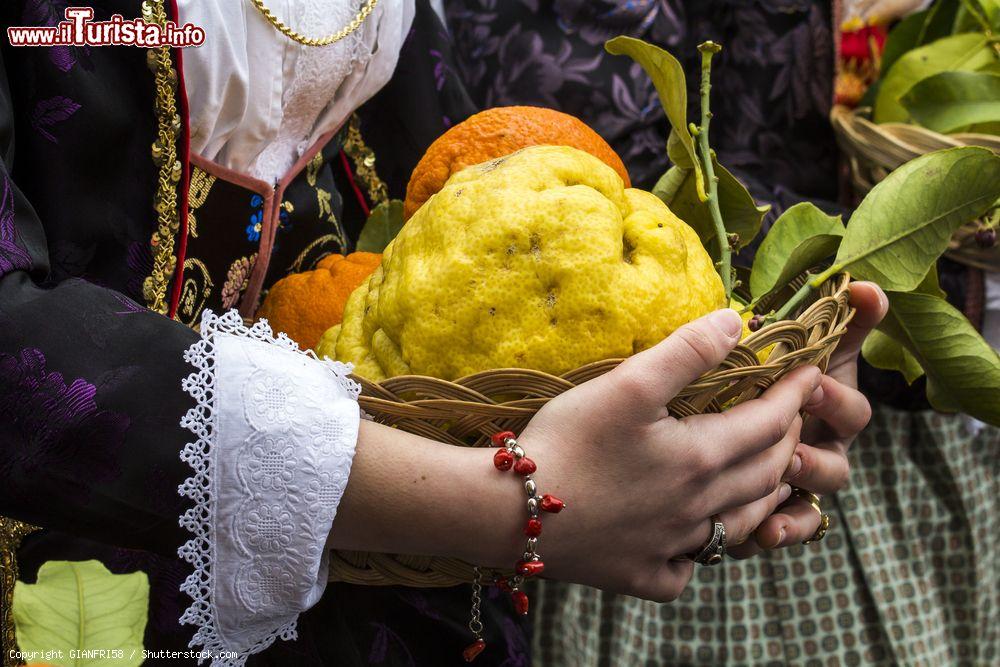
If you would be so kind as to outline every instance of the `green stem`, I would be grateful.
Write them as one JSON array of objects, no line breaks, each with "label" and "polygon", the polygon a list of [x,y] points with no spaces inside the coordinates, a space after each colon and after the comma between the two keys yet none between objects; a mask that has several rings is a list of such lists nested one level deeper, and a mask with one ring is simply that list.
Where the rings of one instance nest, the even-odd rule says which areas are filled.
[{"label": "green stem", "polygon": [[988,20],[977,10],[969,0],[962,0],[962,3],[966,9],[981,26],[985,34],[992,35],[992,27]]},{"label": "green stem", "polygon": [[770,319],[773,321],[778,321],[789,319],[791,315],[812,292],[819,287],[827,280],[842,271],[844,267],[841,265],[834,265],[821,273],[816,275],[812,275],[807,281]]},{"label": "green stem", "polygon": [[702,56],[700,93],[701,97],[701,122],[697,134],[698,145],[707,187],[707,203],[711,217],[715,227],[716,235],[720,250],[720,260],[719,271],[723,284],[727,304],[732,294],[732,271],[731,267],[732,255],[729,239],[721,214],[718,191],[718,178],[715,174],[709,139],[709,128],[712,115],[710,110],[711,70],[711,58],[721,50],[721,46],[711,41],[706,41],[697,47]]}]

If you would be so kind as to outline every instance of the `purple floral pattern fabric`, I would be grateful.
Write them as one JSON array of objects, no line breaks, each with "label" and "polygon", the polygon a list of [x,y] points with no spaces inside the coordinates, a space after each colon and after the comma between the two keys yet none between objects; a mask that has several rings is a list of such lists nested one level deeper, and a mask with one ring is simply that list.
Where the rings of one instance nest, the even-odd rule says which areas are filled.
[{"label": "purple floral pattern fabric", "polygon": [[31,266],[31,259],[27,252],[17,244],[17,231],[14,224],[15,213],[14,208],[14,200],[12,184],[6,174],[0,173],[0,277],[17,270],[25,270]]},{"label": "purple floral pattern fabric", "polygon": [[695,3],[671,0],[446,0],[445,7],[463,80],[479,108],[501,105],[530,104],[552,107],[576,115],[596,129],[620,153],[637,185],[649,188],[669,165],[664,150],[668,129],[656,92],[645,73],[628,59],[605,53],[603,41],[620,34],[641,38],[668,49],[684,63],[688,76],[691,118],[695,116],[697,101],[697,43],[711,38],[725,47],[716,61],[713,90],[713,144],[723,163],[749,181],[758,199],[781,205],[790,190],[809,197],[836,198],[835,149],[826,117],[831,105],[833,50],[829,2],[716,0]]},{"label": "purple floral pattern fabric", "polygon": [[[31,484],[31,479],[39,473],[60,478],[63,496],[76,502],[85,501],[91,486],[113,479],[120,473],[117,452],[123,442],[131,421],[127,415],[100,409],[95,400],[97,390],[94,384],[80,377],[67,382],[63,375],[46,367],[46,358],[39,349],[25,348],[18,355],[0,354],[0,421],[5,425],[0,434],[4,455],[0,460],[0,478],[15,486]],[[84,463],[89,475],[86,479],[77,473]]]}]

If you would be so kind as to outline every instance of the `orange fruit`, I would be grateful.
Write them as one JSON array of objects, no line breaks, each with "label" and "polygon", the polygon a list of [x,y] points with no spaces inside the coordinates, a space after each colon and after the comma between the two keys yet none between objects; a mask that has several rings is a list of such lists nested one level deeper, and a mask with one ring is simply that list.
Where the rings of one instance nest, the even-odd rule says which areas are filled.
[{"label": "orange fruit", "polygon": [[602,137],[576,117],[552,109],[528,106],[494,107],[474,115],[451,128],[432,143],[415,168],[408,183],[404,207],[404,219],[409,219],[424,202],[440,190],[452,174],[470,166],[508,155],[523,148],[539,145],[566,145],[590,153],[614,169],[623,180],[626,188],[631,187],[628,173],[621,159]]},{"label": "orange fruit", "polygon": [[381,253],[356,252],[346,256],[333,254],[326,257],[317,264],[315,270],[291,274],[280,280],[271,288],[256,314],[257,319],[266,318],[275,332],[283,331],[304,349],[314,348],[323,333],[329,328],[341,322],[346,301],[350,295],[381,263]]}]

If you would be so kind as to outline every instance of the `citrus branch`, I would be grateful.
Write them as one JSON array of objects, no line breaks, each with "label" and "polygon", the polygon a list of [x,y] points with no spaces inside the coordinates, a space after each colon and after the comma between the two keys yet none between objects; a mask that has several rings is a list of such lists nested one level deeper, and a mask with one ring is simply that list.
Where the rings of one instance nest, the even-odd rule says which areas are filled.
[{"label": "citrus branch", "polygon": [[774,315],[768,318],[769,321],[778,321],[789,319],[790,316],[807,297],[811,292],[821,286],[825,281],[843,271],[846,265],[844,264],[835,264],[819,274],[808,274],[808,279],[802,286]]},{"label": "citrus branch", "polygon": [[709,143],[709,128],[712,115],[710,110],[711,70],[711,58],[721,50],[721,46],[711,41],[706,41],[697,47],[702,56],[700,93],[701,97],[701,123],[696,132],[700,158],[702,162],[707,190],[707,203],[711,217],[715,227],[716,235],[720,250],[719,272],[722,279],[727,304],[732,294],[731,246],[720,211],[718,189],[719,178],[715,175],[712,154]]}]

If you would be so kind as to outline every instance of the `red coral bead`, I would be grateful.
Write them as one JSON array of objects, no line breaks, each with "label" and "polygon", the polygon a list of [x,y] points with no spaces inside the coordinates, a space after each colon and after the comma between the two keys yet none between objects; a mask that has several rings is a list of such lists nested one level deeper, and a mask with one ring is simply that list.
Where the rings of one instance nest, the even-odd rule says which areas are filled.
[{"label": "red coral bead", "polygon": [[535,561],[519,561],[516,566],[516,572],[525,577],[531,577],[542,573],[544,569],[544,564],[540,559]]},{"label": "red coral bead", "polygon": [[521,475],[528,475],[533,473],[536,471],[537,467],[533,460],[525,456],[517,460],[514,464],[514,471]]},{"label": "red coral bead", "polygon": [[507,579],[505,577],[501,577],[494,582],[497,588],[502,591],[507,592],[511,592],[512,590]]},{"label": "red coral bead", "polygon": [[536,518],[529,518],[524,529],[524,534],[529,537],[538,537],[542,531],[542,523],[540,519]]},{"label": "red coral bead", "polygon": [[553,513],[558,513],[565,508],[565,503],[560,499],[550,494],[546,494],[542,496],[539,507],[542,511]]},{"label": "red coral bead", "polygon": [[515,465],[514,456],[510,452],[505,449],[500,449],[495,453],[493,461],[496,468],[501,471],[506,471],[511,469]]},{"label": "red coral bead", "polygon": [[496,447],[506,447],[506,439],[516,439],[515,434],[511,431],[503,431],[492,435],[491,438],[492,444]]},{"label": "red coral bead", "polygon": [[525,592],[519,590],[512,593],[512,599],[516,612],[521,615],[527,615],[529,608],[529,599]]},{"label": "red coral bead", "polygon": [[468,646],[463,651],[463,657],[466,662],[471,662],[485,649],[486,645],[485,641],[481,639],[478,639]]}]

